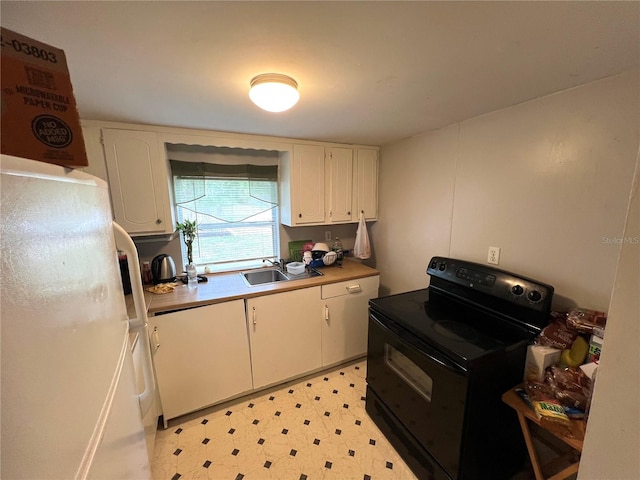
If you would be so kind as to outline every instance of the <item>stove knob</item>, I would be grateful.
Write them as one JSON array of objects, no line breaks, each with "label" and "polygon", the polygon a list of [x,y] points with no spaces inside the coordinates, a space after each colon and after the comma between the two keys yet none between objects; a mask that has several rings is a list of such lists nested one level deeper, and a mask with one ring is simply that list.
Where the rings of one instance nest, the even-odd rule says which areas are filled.
[{"label": "stove knob", "polygon": [[436,261],[432,261],[430,265],[431,270],[432,269],[436,269],[437,267],[437,263]]},{"label": "stove knob", "polygon": [[513,295],[518,296],[522,295],[524,292],[524,291],[523,287],[519,285],[516,285],[512,287],[511,291]]},{"label": "stove knob", "polygon": [[443,262],[439,264],[439,269],[440,271],[444,271],[446,267],[446,264]]},{"label": "stove knob", "polygon": [[534,303],[538,302],[541,300],[542,296],[539,291],[534,290],[530,292],[529,292],[527,296],[530,301]]}]

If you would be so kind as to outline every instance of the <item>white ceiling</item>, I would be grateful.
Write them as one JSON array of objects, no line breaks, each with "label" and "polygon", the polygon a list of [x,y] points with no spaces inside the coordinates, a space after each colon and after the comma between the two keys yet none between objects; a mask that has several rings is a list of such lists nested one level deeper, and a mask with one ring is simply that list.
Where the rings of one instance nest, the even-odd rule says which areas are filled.
[{"label": "white ceiling", "polygon": [[[314,140],[381,145],[637,67],[640,59],[640,2],[371,2],[219,2],[213,1],[91,2],[0,1],[2,26],[65,50],[81,118],[130,122],[281,136]],[[301,100],[291,111],[272,115],[255,107],[247,98],[250,78],[264,72],[286,73],[298,81]]]}]

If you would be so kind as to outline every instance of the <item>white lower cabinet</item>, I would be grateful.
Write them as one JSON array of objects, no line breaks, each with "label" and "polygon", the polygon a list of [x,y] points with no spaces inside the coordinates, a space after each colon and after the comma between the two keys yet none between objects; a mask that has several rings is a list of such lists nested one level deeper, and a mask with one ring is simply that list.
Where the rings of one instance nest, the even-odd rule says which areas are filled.
[{"label": "white lower cabinet", "polygon": [[296,376],[321,367],[321,324],[319,320],[321,286],[308,288],[247,299],[247,316],[249,331],[254,388],[261,388]]},{"label": "white lower cabinet", "polygon": [[185,310],[150,317],[149,321],[153,334],[152,339],[158,346],[154,356],[154,360],[165,425],[169,419],[200,409],[252,389],[251,367],[243,299]]},{"label": "white lower cabinet", "polygon": [[368,300],[378,296],[379,275],[359,279],[182,310],[154,316],[149,319],[155,353],[153,357],[165,426],[169,420],[248,392],[280,383],[316,370],[364,355],[367,349]]},{"label": "white lower cabinet", "polygon": [[364,355],[367,350],[368,320],[368,300],[378,297],[379,275],[331,284],[322,286],[323,317],[322,326],[322,365],[327,366],[360,356]]}]

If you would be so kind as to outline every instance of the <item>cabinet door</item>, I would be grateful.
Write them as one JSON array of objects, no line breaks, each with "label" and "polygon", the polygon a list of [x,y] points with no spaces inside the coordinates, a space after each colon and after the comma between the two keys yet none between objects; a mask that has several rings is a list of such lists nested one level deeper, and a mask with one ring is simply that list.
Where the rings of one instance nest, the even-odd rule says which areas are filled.
[{"label": "cabinet door", "polygon": [[82,131],[89,165],[81,170],[95,176],[107,182],[108,182],[108,176],[107,174],[101,128],[97,126],[92,126],[82,125]]},{"label": "cabinet door", "polygon": [[368,320],[368,304],[369,300],[378,296],[378,289],[379,277],[375,276],[323,286],[323,300],[324,318],[322,324],[322,366],[328,366],[366,354],[367,348]]},{"label": "cabinet door", "polygon": [[353,184],[353,150],[349,148],[327,148],[325,154],[325,159],[327,178],[327,184],[328,190],[326,194],[328,198],[327,219],[327,223],[333,223],[350,222],[352,218]]},{"label": "cabinet door", "polygon": [[321,347],[320,290],[320,286],[254,298],[247,300],[247,317],[249,326],[254,388],[259,388],[276,383],[321,367]]},{"label": "cabinet door", "polygon": [[294,145],[293,158],[291,173],[292,177],[291,181],[292,197],[291,202],[293,210],[292,214],[296,225],[314,223],[324,223],[325,217],[325,190],[324,147],[311,145]]},{"label": "cabinet door", "polygon": [[109,129],[103,129],[103,142],[113,208],[116,221],[130,234],[153,234],[170,233],[174,231],[169,195],[168,173],[166,163],[160,154],[157,134],[153,132]]},{"label": "cabinet door", "polygon": [[157,328],[152,337],[159,345],[154,357],[154,362],[165,423],[169,419],[200,409],[252,389],[250,358],[243,299],[155,316],[150,318],[151,329]]},{"label": "cabinet door", "polygon": [[377,220],[378,180],[378,151],[374,149],[360,148],[357,150],[356,169],[355,206],[357,213],[353,218],[358,221],[360,212],[363,211],[366,220]]}]

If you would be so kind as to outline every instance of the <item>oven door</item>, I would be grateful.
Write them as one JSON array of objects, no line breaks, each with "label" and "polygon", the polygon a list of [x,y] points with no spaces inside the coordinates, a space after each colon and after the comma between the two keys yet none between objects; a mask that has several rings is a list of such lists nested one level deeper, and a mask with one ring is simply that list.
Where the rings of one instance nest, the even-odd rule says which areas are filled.
[{"label": "oven door", "polygon": [[452,478],[457,478],[460,458],[467,391],[467,371],[446,358],[443,354],[404,330],[391,320],[370,310],[367,364],[367,385],[386,409],[400,423]]}]

